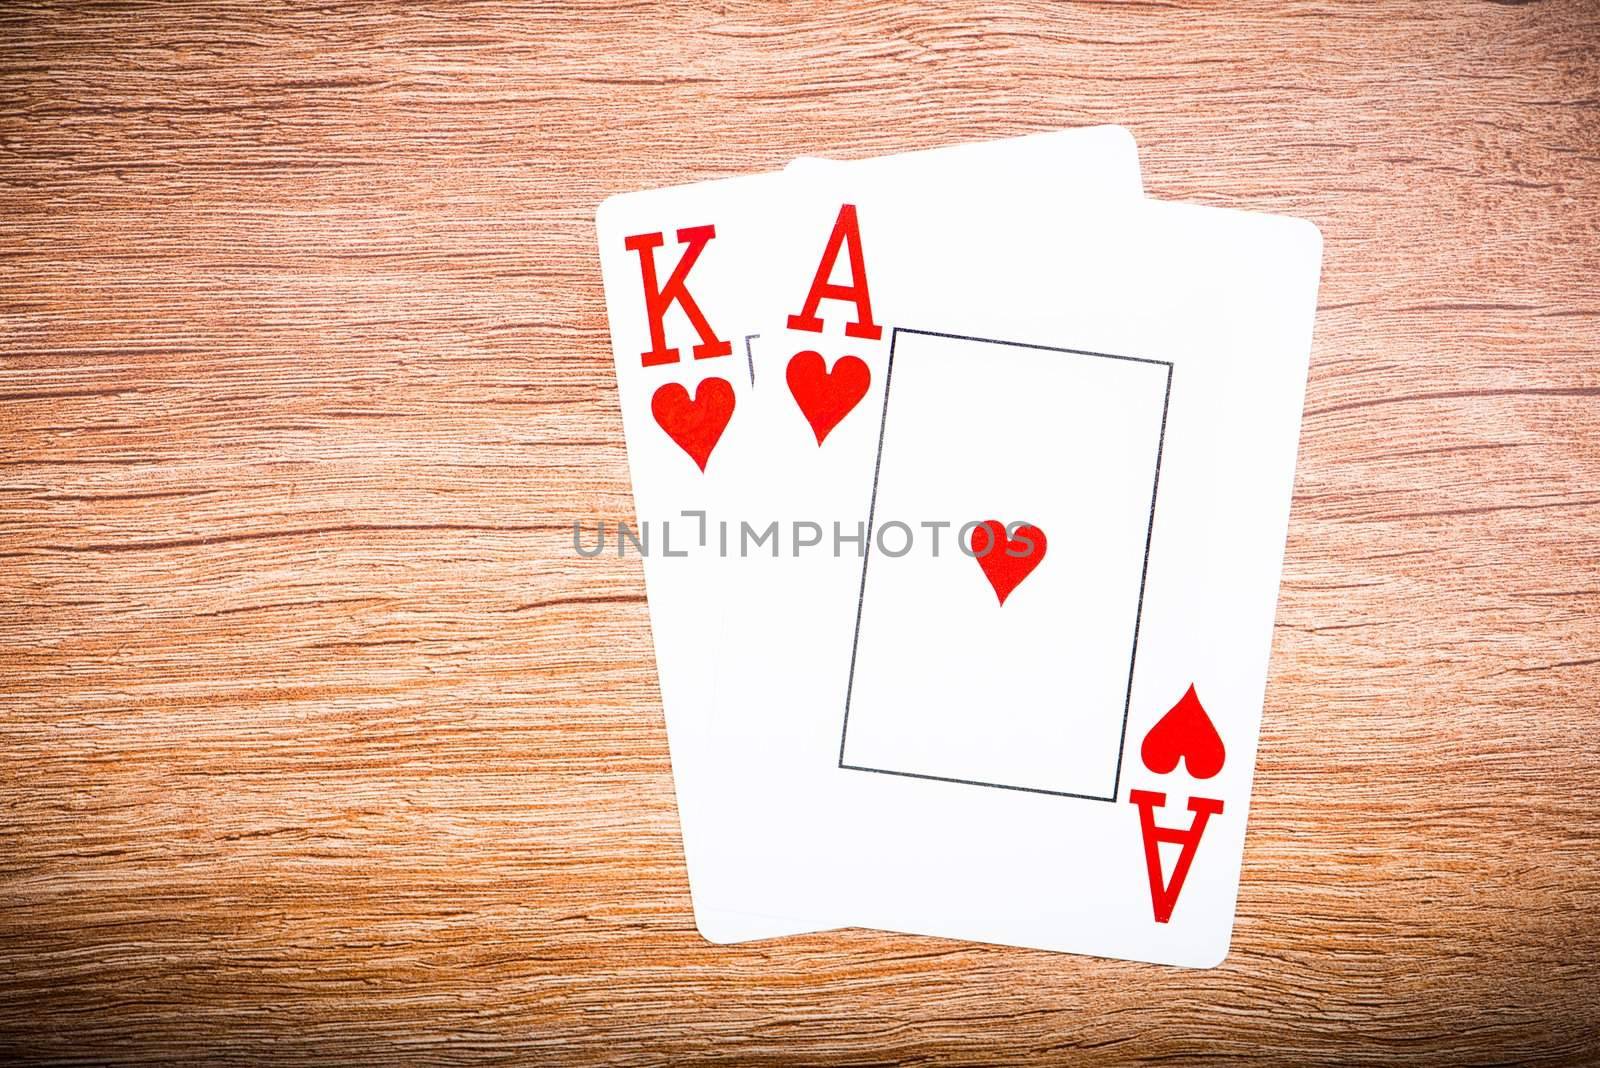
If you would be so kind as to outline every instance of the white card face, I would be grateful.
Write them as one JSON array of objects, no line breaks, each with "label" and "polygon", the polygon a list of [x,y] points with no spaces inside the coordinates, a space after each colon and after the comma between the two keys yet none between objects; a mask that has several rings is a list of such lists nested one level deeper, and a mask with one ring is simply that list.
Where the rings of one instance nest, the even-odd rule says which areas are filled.
[{"label": "white card face", "polygon": [[[715,640],[724,625],[727,567],[715,528],[702,528],[694,513],[737,525],[762,478],[760,420],[752,399],[748,339],[773,301],[768,282],[772,265],[789,260],[774,240],[794,184],[782,175],[763,175],[613,197],[597,213],[597,228],[637,518],[652,540],[642,558],[696,924],[711,941],[732,942],[830,927],[831,922],[763,914],[761,901],[743,895],[732,884],[749,844],[716,814],[744,803],[745,780],[727,774],[709,731],[727,644]],[[1053,186],[1058,195],[1129,198],[1140,195],[1136,151],[1126,130],[1100,127],[846,163],[818,163],[832,173],[857,172],[916,186],[933,199],[990,181],[1016,189]]]},{"label": "white card face", "polygon": [[[1108,800],[1116,795],[1171,366],[1164,362],[898,329],[887,371],[877,470],[868,517],[877,542],[866,563],[845,705],[841,765],[848,768]],[[963,413],[952,427],[952,399]]]},{"label": "white card face", "polygon": [[[772,209],[786,184],[780,175],[759,175],[612,197],[599,207],[596,224],[638,528],[647,541],[638,551],[643,566],[687,866],[698,927],[715,941],[736,941],[815,929],[813,924],[703,907],[704,860],[723,849],[701,817],[706,794],[693,788],[703,749],[702,734],[716,675],[707,637],[717,627],[715,557],[684,512],[720,513],[737,507],[738,485],[730,458],[751,447],[752,420],[745,411],[749,378],[742,340],[760,303],[757,268],[770,249]],[[693,256],[681,277],[675,272]]]},{"label": "white card face", "polygon": [[[762,475],[746,510],[780,519],[781,554],[745,558],[729,599],[717,689],[718,764],[744,780],[748,803],[716,814],[725,836],[748,844],[720,891],[765,911],[912,932],[1193,966],[1218,964],[1230,939],[1315,304],[1321,237],[1300,221],[1184,205],[1131,203],[1042,212],[1024,202],[932,203],[906,186],[822,177],[786,209],[784,247],[812,251],[779,268],[774,286],[794,294],[760,334],[752,395]],[[1021,577],[960,553],[935,555],[923,523],[1000,523],[1008,550],[1034,524],[1047,549]],[[869,524],[866,553],[809,548],[813,525],[827,534]],[[833,270],[820,275],[847,204],[854,209]],[[852,288],[866,274],[877,337],[865,337],[866,304]],[[831,288],[813,318],[806,303],[819,278]],[[917,533],[909,552],[898,529],[879,542],[893,519]]]}]

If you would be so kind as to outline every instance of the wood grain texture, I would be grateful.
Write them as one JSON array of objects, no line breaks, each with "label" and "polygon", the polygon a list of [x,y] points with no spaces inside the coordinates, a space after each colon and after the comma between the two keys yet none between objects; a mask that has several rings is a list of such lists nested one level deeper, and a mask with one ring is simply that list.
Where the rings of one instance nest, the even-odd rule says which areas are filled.
[{"label": "wood grain texture", "polygon": [[[1600,4],[1070,3],[595,3],[4,5],[0,17],[0,1054],[11,1060],[148,1063],[883,1062],[1569,1064],[1600,1063]],[[1151,195],[1308,216],[1324,230],[1325,272],[1236,939],[1225,966],[1203,973],[853,930],[730,949],[703,944],[691,923],[638,561],[572,557],[572,518],[631,514],[592,228],[593,206],[612,192],[781,166],[798,153],[849,157],[1112,120],[1135,132]]]}]

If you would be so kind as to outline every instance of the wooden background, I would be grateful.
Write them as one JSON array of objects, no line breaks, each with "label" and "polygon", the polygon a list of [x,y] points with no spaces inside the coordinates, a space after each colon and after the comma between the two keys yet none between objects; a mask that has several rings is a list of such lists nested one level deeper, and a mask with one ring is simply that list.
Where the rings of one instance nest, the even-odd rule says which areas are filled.
[{"label": "wooden background", "polygon": [[[4,4],[0,29],[0,1052],[8,1060],[280,1062],[967,1062],[1600,1063],[1600,3],[1028,3],[661,4]],[[1326,235],[1325,273],[1237,934],[1226,965],[1204,973],[853,930],[730,949],[703,944],[691,924],[638,561],[572,557],[572,518],[631,514],[591,221],[596,202],[616,191],[778,167],[801,152],[851,157],[1109,120],[1133,129],[1151,195],[1309,216]]]}]

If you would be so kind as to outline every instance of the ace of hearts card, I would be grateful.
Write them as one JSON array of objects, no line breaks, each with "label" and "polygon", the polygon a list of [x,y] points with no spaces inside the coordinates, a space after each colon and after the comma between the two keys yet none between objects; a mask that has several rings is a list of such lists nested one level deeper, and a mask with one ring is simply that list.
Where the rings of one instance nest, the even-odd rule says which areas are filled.
[{"label": "ace of hearts card", "polygon": [[[719,840],[743,843],[739,864],[718,881],[719,900],[786,917],[1201,967],[1219,963],[1230,941],[1320,265],[1320,235],[1302,221],[1170,203],[1005,200],[969,189],[958,202],[898,181],[816,165],[787,204],[778,244],[791,252],[766,283],[781,296],[754,343],[753,446],[742,454],[747,507],[796,532],[781,552],[729,561],[712,722],[714,763],[741,803],[712,813]],[[805,552],[815,530],[838,534],[824,551]]]}]

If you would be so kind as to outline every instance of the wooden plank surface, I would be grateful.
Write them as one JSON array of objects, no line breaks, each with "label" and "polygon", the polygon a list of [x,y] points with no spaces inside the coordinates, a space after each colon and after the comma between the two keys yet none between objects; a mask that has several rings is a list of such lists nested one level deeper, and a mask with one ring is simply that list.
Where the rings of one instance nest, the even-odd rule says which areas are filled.
[{"label": "wooden plank surface", "polygon": [[[92,1062],[956,1062],[1597,1063],[1600,1049],[1600,4],[1331,3],[652,4],[5,4],[0,23],[0,1056]],[[1324,230],[1325,272],[1236,939],[1225,966],[1201,973],[856,930],[724,949],[701,942],[690,919],[638,560],[575,560],[567,546],[573,517],[631,515],[592,230],[593,206],[611,192],[781,166],[798,153],[856,156],[1110,120],[1134,131],[1151,195],[1308,216]]]}]

